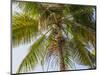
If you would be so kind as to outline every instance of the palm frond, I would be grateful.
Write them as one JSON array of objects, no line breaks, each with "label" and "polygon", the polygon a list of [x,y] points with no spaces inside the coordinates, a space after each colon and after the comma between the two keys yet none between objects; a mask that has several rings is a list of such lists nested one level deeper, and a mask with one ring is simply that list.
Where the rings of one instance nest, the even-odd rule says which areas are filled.
[{"label": "palm frond", "polygon": [[[50,38],[49,40],[50,36],[46,36],[47,33],[51,31],[49,29],[45,34],[41,35],[41,37],[35,41],[32,45],[29,50],[29,52],[22,62],[18,70],[18,73],[23,72],[25,69],[25,73],[27,70],[27,72],[35,68],[33,67],[36,66],[37,63],[42,64],[40,62],[44,63],[46,55],[45,57],[44,53],[47,54],[47,52],[50,42]],[[26,66],[25,67],[25,65],[26,65]]]},{"label": "palm frond", "polygon": [[94,65],[95,68],[96,62],[96,56],[89,52],[88,53],[88,54],[91,60]]},{"label": "palm frond", "polygon": [[39,8],[41,7],[40,4],[36,3],[28,2],[18,2],[17,0],[16,4],[17,3],[19,8],[22,10],[23,10],[24,13],[27,13],[36,18],[37,17],[39,16],[40,12],[38,11],[42,10]]},{"label": "palm frond", "polygon": [[[86,47],[85,44],[89,42],[91,42],[92,44],[93,46],[93,43],[92,42],[94,41],[95,43],[95,38],[94,40],[95,35],[93,31],[89,30],[88,30],[82,26],[70,23],[71,22],[67,22],[67,31],[71,33],[73,37],[72,40],[70,40],[69,44],[73,39],[74,43],[73,41],[71,45],[68,46],[71,48],[72,48],[72,54],[70,55],[76,55],[74,56],[73,56],[75,60],[73,60],[80,64],[86,65],[90,65],[88,66],[93,67],[93,64],[95,60],[94,59],[95,55],[93,58],[91,54],[88,54],[88,50],[84,47]],[[92,33],[92,37],[91,35]],[[94,47],[95,49],[95,46]]]},{"label": "palm frond", "polygon": [[[91,6],[90,8],[90,6],[84,7],[86,6],[78,6],[74,5],[76,6],[70,6],[69,9],[70,7],[70,12],[76,22],[91,28],[95,30],[95,20],[93,16],[94,16],[95,9],[96,8]],[[75,14],[74,16],[74,12],[77,12],[76,16]],[[80,14],[80,12],[81,12],[81,13]]]},{"label": "palm frond", "polygon": [[84,25],[82,25],[74,21],[71,21],[67,19],[66,18],[64,23],[66,24],[66,30],[70,33],[75,37],[77,37],[80,41],[85,43],[90,42],[92,43],[95,48],[96,35],[95,37],[95,30],[89,27],[88,28]]},{"label": "palm frond", "polygon": [[67,40],[67,44],[64,51],[64,61],[66,66],[66,70],[70,69],[68,70],[73,69],[75,68],[75,62],[73,60],[72,50],[71,49],[68,45],[68,41]]},{"label": "palm frond", "polygon": [[73,49],[72,53],[73,51],[74,62],[75,60],[78,64],[87,65],[91,67],[93,67],[93,63],[90,58],[88,54],[88,50],[86,49],[84,44],[83,44],[78,40],[74,40],[73,45],[71,46],[75,47],[71,49]]},{"label": "palm frond", "polygon": [[13,44],[14,46],[19,45],[21,43],[27,43],[32,41],[33,36],[37,34],[38,32],[38,22],[29,16],[30,15],[24,14],[21,14],[13,16],[12,21],[12,30],[13,36],[12,34]]},{"label": "palm frond", "polygon": [[39,46],[41,46],[41,44],[46,37],[47,36],[43,35],[30,47],[28,55],[25,57],[20,66],[18,70],[18,73],[22,72],[24,68],[26,71],[30,68],[32,69],[35,65],[36,64],[38,63],[38,58],[40,54],[41,53],[37,51],[39,51]]}]

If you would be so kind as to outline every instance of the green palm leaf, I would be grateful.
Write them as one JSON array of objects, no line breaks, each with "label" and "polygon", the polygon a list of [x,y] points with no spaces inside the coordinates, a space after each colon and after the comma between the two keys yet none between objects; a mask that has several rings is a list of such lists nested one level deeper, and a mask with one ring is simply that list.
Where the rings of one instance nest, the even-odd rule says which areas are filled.
[{"label": "green palm leaf", "polygon": [[[42,65],[40,62],[44,63],[46,56],[46,55],[48,51],[47,51],[50,44],[50,41],[51,35],[46,36],[47,33],[51,31],[51,28],[50,30],[45,33],[46,34],[41,35],[41,37],[38,37],[40,38],[36,40],[32,45],[29,50],[29,52],[22,62],[19,68],[17,73],[19,73],[24,72],[24,68],[26,73],[27,72],[33,69],[34,67],[34,65],[35,67],[37,63],[41,64]],[[44,54],[45,52],[45,56]]]},{"label": "green palm leaf", "polygon": [[73,55],[72,50],[69,45],[69,41],[67,41],[66,44],[67,44],[64,50],[64,59],[66,67],[66,70],[70,69],[68,70],[73,69],[75,68],[75,62],[73,60]]},{"label": "green palm leaf", "polygon": [[73,51],[72,51],[74,56],[73,56],[75,61],[80,64],[85,65],[89,65],[87,66],[94,67],[92,66],[93,64],[88,54],[88,50],[86,49],[84,44],[83,44],[78,40],[74,40],[72,47],[73,46],[72,50],[73,49]]},{"label": "green palm leaf", "polygon": [[38,11],[42,10],[40,8],[40,4],[36,3],[28,2],[15,2],[17,3],[19,8],[23,10],[24,13],[27,13],[36,18],[37,17],[39,17],[40,12]]},{"label": "green palm leaf", "polygon": [[[95,30],[95,20],[93,16],[93,15],[95,11],[95,7],[91,6],[83,6],[79,5],[81,6],[77,5],[79,6],[75,5],[73,6],[69,6],[70,10],[70,14],[71,12],[73,16],[74,18],[74,19],[76,22],[91,28]],[[77,10],[79,14],[73,15],[74,12],[77,12]],[[79,13],[80,12],[82,13]]]},{"label": "green palm leaf", "polygon": [[[88,28],[84,25],[82,25],[74,21],[71,21],[67,19],[66,18],[64,23],[66,24],[66,30],[70,33],[75,37],[77,37],[77,39],[78,39],[83,43],[91,42],[93,45],[95,49],[95,42],[96,38],[95,34],[95,30],[89,27]],[[87,34],[88,34],[88,35],[87,36]]]},{"label": "green palm leaf", "polygon": [[[72,36],[72,40],[69,40],[68,44],[69,43],[69,46],[66,47],[69,47],[70,51],[72,52],[71,55],[75,55],[71,57],[74,57],[74,61],[75,61],[80,64],[89,65],[90,67],[94,67],[90,65],[94,65],[93,64],[92,62],[93,62],[90,57],[92,56],[90,55],[89,57],[88,52],[88,50],[84,47],[86,47],[84,43],[87,43],[88,41],[92,41],[95,36],[94,36],[90,38],[89,39],[90,35],[92,34],[93,35],[95,34],[91,32],[92,33],[91,34],[89,33],[87,33],[91,31],[88,31],[80,26],[80,25],[77,26],[74,22],[74,24],[67,21],[67,27],[65,28],[67,28],[67,32],[66,31],[65,29],[66,34],[67,33],[72,33],[71,34]],[[70,42],[73,40],[72,44],[70,44]],[[70,52],[66,52],[69,53],[70,54]],[[67,35],[68,37],[68,34]],[[95,42],[95,39],[94,40]],[[73,49],[70,49],[71,48]],[[68,56],[67,57],[68,59]]]},{"label": "green palm leaf", "polygon": [[12,23],[12,33],[13,33],[12,37],[13,41],[13,45],[15,45],[15,46],[20,44],[21,43],[27,43],[32,41],[33,36],[37,34],[38,32],[38,22],[29,16],[30,15],[24,14],[18,14],[20,15],[13,16]]},{"label": "green palm leaf", "polygon": [[[42,45],[41,44],[46,37],[47,36],[43,35],[37,40],[36,41],[36,42],[30,47],[28,55],[25,57],[20,66],[18,70],[18,73],[21,73],[21,70],[23,73],[23,69],[28,70],[31,68],[32,69],[35,65],[36,64],[38,63],[38,58],[40,55],[39,48],[41,47],[38,47]],[[42,50],[41,49],[41,51],[42,51]]]}]

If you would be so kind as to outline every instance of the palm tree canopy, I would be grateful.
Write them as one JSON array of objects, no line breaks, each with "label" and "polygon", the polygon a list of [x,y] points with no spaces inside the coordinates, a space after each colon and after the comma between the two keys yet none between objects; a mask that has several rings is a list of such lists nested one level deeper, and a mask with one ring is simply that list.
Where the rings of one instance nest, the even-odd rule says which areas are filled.
[{"label": "palm tree canopy", "polygon": [[[21,44],[26,44],[32,42],[33,39],[39,37],[33,44],[29,49],[29,53],[28,54],[23,60],[19,68],[18,73],[21,72],[23,72],[23,69],[28,70],[32,69],[35,65],[38,62],[45,63],[43,62],[47,60],[45,59],[52,57],[50,56],[55,55],[55,57],[59,57],[59,55],[60,55],[58,51],[59,45],[59,38],[61,38],[62,42],[60,45],[62,47],[63,57],[65,65],[66,71],[68,68],[69,67],[73,68],[74,63],[73,61],[77,62],[76,63],[90,66],[90,68],[94,68],[95,62],[95,54],[91,53],[86,46],[92,47],[89,44],[90,42],[93,47],[95,52],[96,33],[95,30],[96,30],[94,14],[95,10],[95,7],[93,6],[72,5],[58,4],[48,3],[44,3],[26,2],[15,2],[22,11],[22,12],[17,13],[12,16],[12,33],[13,47],[19,46]],[[45,57],[44,55],[45,52]],[[58,58],[57,60],[59,60]]]}]

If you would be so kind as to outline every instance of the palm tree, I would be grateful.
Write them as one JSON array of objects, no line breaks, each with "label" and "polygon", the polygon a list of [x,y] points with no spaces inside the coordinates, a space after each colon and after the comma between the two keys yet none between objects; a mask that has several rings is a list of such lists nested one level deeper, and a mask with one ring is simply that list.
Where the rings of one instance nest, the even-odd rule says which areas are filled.
[{"label": "palm tree", "polygon": [[30,71],[31,70],[35,67],[37,63],[41,63],[42,67],[47,61],[49,65],[51,57],[55,57],[53,58],[57,60],[56,64],[57,63],[59,67],[59,71],[69,70],[69,68],[73,68],[75,62],[78,64],[86,65],[90,67],[88,68],[95,68],[95,53],[91,53],[90,49],[95,49],[92,51],[95,51],[96,34],[95,21],[94,15],[93,15],[95,11],[95,7],[93,6],[72,5],[70,5],[45,3],[27,2],[13,2],[19,5],[17,6],[20,8],[21,12],[16,12],[18,13],[13,14],[12,19],[12,35],[13,47],[19,46],[21,44],[26,44],[31,42],[35,39],[36,41],[30,46],[29,51],[26,57],[25,57],[20,65],[17,73],[21,73]]}]

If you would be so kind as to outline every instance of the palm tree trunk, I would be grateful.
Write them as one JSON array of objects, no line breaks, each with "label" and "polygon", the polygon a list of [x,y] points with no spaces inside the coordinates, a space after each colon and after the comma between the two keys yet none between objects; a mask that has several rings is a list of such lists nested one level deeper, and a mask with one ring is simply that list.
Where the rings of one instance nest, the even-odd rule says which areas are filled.
[{"label": "palm tree trunk", "polygon": [[61,31],[59,29],[58,36],[58,50],[60,62],[60,71],[64,71],[65,69],[64,57],[63,48],[63,41],[64,43],[61,33]]},{"label": "palm tree trunk", "polygon": [[54,31],[55,30],[54,32],[56,33],[55,38],[57,42],[58,46],[58,50],[57,48],[58,52],[60,61],[60,71],[64,71],[65,69],[64,56],[63,49],[63,45],[64,41],[63,40],[61,28],[59,22],[55,27]]},{"label": "palm tree trunk", "polygon": [[61,38],[58,43],[59,49],[58,47],[60,61],[60,71],[64,71],[65,70],[65,66],[63,53],[62,47],[61,43],[62,45]]}]

